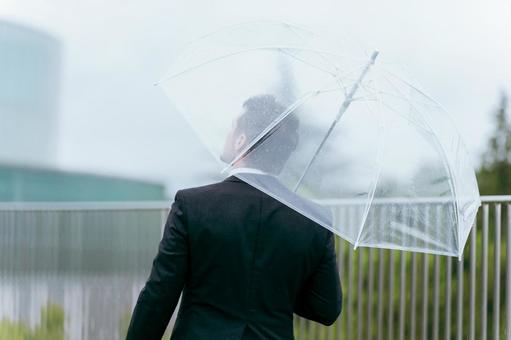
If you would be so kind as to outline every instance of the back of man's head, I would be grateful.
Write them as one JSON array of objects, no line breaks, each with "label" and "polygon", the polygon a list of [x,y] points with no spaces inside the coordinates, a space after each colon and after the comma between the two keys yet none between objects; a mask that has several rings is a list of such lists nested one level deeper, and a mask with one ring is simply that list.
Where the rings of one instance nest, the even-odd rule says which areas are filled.
[{"label": "back of man's head", "polygon": [[[295,114],[292,113],[288,115],[265,136],[259,141],[255,145],[244,157],[245,163],[250,166],[256,166],[261,170],[274,174],[280,173],[283,167],[297,146],[299,138],[298,133],[299,121]],[[273,95],[259,95],[248,99],[243,103],[244,113],[238,118],[236,129],[238,133],[244,133],[248,143],[252,142],[257,136],[286,110],[286,107],[279,103]]]}]

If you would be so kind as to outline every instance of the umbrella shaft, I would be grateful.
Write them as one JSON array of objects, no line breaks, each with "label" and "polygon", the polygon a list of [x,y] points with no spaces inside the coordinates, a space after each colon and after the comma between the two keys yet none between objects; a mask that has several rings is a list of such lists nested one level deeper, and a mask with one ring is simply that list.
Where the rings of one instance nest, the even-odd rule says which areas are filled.
[{"label": "umbrella shaft", "polygon": [[354,96],[363,80],[370,68],[374,63],[379,51],[374,51],[371,56],[370,60],[364,68],[356,82],[353,86],[349,92],[340,108],[338,113],[335,119],[332,123],[315,152],[313,156],[309,161],[306,167],[295,186],[293,191],[296,192],[298,188],[302,182],[312,164],[316,158],[328,138],[332,132],[337,123],[346,111],[350,105]]}]

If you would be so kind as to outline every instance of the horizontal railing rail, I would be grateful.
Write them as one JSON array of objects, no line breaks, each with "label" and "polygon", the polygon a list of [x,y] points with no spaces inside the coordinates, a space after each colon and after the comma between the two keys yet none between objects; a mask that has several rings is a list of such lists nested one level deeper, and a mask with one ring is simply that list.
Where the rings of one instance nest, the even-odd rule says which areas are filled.
[{"label": "horizontal railing rail", "polygon": [[169,209],[171,205],[172,201],[128,201],[124,202],[4,202],[0,203],[0,211],[81,211],[89,210],[93,211],[100,210],[158,210]]}]

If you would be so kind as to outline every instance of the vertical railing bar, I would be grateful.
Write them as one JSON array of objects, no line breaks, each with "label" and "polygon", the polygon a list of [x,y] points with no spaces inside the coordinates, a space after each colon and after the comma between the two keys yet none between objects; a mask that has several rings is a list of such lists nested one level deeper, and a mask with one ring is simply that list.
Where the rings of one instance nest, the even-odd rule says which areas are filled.
[{"label": "vertical railing bar", "polygon": [[[440,315],[439,311],[440,287],[440,256],[435,254],[434,259],[434,280],[433,297],[434,301],[433,310],[433,340],[439,340],[439,323]],[[435,208],[435,226],[437,231],[437,235],[440,236],[441,213],[441,205],[437,204]]]},{"label": "vertical railing bar", "polygon": [[[384,274],[383,270],[385,261],[385,253],[383,249],[380,249],[378,256],[378,277],[377,310],[377,336],[378,340],[383,340],[383,278]],[[380,232],[384,231],[385,223],[386,219],[388,216],[388,205],[384,205],[379,208],[379,216],[378,225],[380,229]]]},{"label": "vertical railing bar", "polygon": [[393,296],[394,290],[394,258],[395,250],[389,250],[389,269],[388,304],[388,316],[387,314],[388,320],[388,335],[387,339],[394,339],[393,333],[394,317],[394,294]]},{"label": "vertical railing bar", "polygon": [[162,210],[160,213],[160,231],[162,238],[164,233],[165,227],[165,226],[168,214],[166,210]]},{"label": "vertical railing bar", "polygon": [[[388,339],[394,339],[393,331],[394,329],[394,291],[395,287],[394,286],[395,260],[395,255],[396,251],[392,250],[388,250],[389,264],[389,269],[388,292],[388,298],[387,307],[388,305],[387,314],[387,325]],[[392,204],[389,209],[390,213],[390,218],[395,219],[397,210],[396,205]]]},{"label": "vertical railing bar", "polygon": [[299,340],[301,340],[305,339],[305,326],[306,322],[305,318],[299,317]]},{"label": "vertical railing bar", "polygon": [[410,315],[410,339],[416,339],[416,297],[417,289],[416,291],[417,281],[417,253],[412,251],[411,276],[411,301],[410,306],[411,310]]},{"label": "vertical railing bar", "polygon": [[[428,340],[428,304],[429,290],[428,283],[429,277],[428,279],[429,273],[429,259],[428,254],[423,254],[423,273],[422,278],[423,282],[422,287],[422,340]],[[424,208],[425,214],[425,228],[429,228],[430,218],[430,205],[428,205]]]},{"label": "vertical railing bar", "polygon": [[471,340],[475,340],[475,314],[476,292],[476,248],[477,232],[476,225],[474,225],[471,232],[470,255],[470,312],[469,325],[470,329],[469,338]]},{"label": "vertical railing bar", "polygon": [[354,250],[352,246],[350,246],[348,256],[348,288],[347,293],[348,291],[347,297],[348,295],[347,302],[348,302],[347,309],[347,313],[346,320],[347,318],[346,333],[346,339],[352,339],[353,302],[354,295],[352,292],[354,291],[353,287],[354,273]]},{"label": "vertical railing bar", "polygon": [[[346,247],[346,242],[341,238],[339,238],[338,256],[339,260],[339,275],[341,279],[341,282],[346,282],[345,268],[346,268],[344,248]],[[337,321],[337,330],[335,338],[336,339],[340,340],[342,336],[342,333],[344,329],[345,318],[343,318],[341,313],[341,317]],[[349,225],[349,216],[347,213],[347,209],[344,207],[340,212],[340,217],[345,225]],[[333,338],[329,338],[330,340]]]},{"label": "vertical railing bar", "polygon": [[348,304],[346,320],[346,339],[352,339],[353,329],[353,295],[355,295],[350,292],[353,292],[353,271],[354,253],[353,248],[350,244],[350,247],[348,253]]},{"label": "vertical railing bar", "polygon": [[457,259],[457,316],[457,340],[463,340],[463,255],[461,255],[461,258]]},{"label": "vertical railing bar", "polygon": [[326,328],[325,326],[320,324],[316,324],[316,333],[314,339],[325,339],[326,331],[325,333]]},{"label": "vertical railing bar", "polygon": [[358,296],[357,303],[357,340],[362,340],[362,334],[363,326],[362,328],[363,316],[363,298],[362,300],[363,292],[363,248],[359,247],[358,250],[358,272],[357,295]]},{"label": "vertical railing bar", "polygon": [[[348,258],[349,262],[348,273],[348,310],[347,321],[346,340],[353,338],[353,313],[354,315],[353,309],[354,301],[353,303],[354,295],[352,292],[354,291],[354,257],[355,255],[353,246],[350,245],[349,249]],[[350,226],[355,224],[355,216],[354,207],[350,206],[348,209],[349,215]]]},{"label": "vertical railing bar", "polygon": [[509,203],[506,210],[507,216],[507,228],[506,251],[506,286],[505,290],[506,298],[506,321],[505,328],[506,340],[511,340],[511,206]]},{"label": "vertical railing bar", "polygon": [[[342,282],[346,280],[342,280],[344,276],[344,240],[338,236],[338,264],[339,276]],[[342,328],[342,323],[344,319],[342,315],[337,319],[335,328],[336,332],[335,338],[340,340],[341,336],[343,327]],[[329,327],[328,340],[334,340],[334,327]],[[347,216],[346,214],[342,214],[346,220],[342,221],[346,224],[348,223]]]},{"label": "vertical railing bar", "polygon": [[[416,317],[417,285],[417,253],[412,251],[411,276],[411,301],[410,305],[411,310],[410,317],[410,339],[416,339]],[[413,219],[409,222],[411,225],[413,220],[413,223],[412,227],[418,228],[418,224],[416,221],[418,218],[419,211],[419,207],[415,206],[413,210]],[[413,236],[413,244],[417,246],[417,239]]]},{"label": "vertical railing bar", "polygon": [[482,250],[482,286],[481,290],[482,294],[481,305],[482,303],[481,310],[482,313],[481,318],[481,340],[487,340],[487,318],[488,282],[488,235],[489,213],[489,208],[488,204],[483,204],[483,227]]},{"label": "vertical railing bar", "polygon": [[317,323],[309,321],[308,322],[308,335],[306,339],[308,340],[311,339],[316,339],[315,333],[316,329]]},{"label": "vertical railing bar", "polygon": [[428,282],[429,270],[428,255],[423,253],[423,285],[422,294],[423,298],[422,303],[422,340],[428,340],[428,299],[429,291]]},{"label": "vertical railing bar", "polygon": [[[388,304],[388,339],[394,339],[394,333],[393,335],[394,325],[394,280],[395,262],[394,262],[396,251],[392,250],[389,250],[389,269]],[[396,218],[397,207],[395,205],[391,205],[390,210],[390,215],[392,219]]]},{"label": "vertical railing bar", "polygon": [[366,332],[367,330],[366,339],[371,340],[372,338],[372,322],[373,306],[374,306],[373,302],[374,274],[374,248],[370,248],[368,252],[368,263],[369,267],[368,272],[367,303],[367,323]]},{"label": "vertical railing bar", "polygon": [[451,298],[452,276],[452,257],[447,257],[446,260],[446,301],[445,324],[445,340],[451,340]]},{"label": "vertical railing bar", "polygon": [[[336,322],[335,326],[333,326],[333,325],[326,328],[326,332],[327,334],[326,339],[329,340],[340,339],[340,333],[342,329],[340,322],[341,318],[340,315]],[[334,333],[337,328],[337,337]]]},{"label": "vertical railing bar", "polygon": [[434,277],[433,300],[434,298],[433,307],[433,340],[439,340],[439,299],[440,293],[439,295],[440,285],[440,256],[435,254],[434,259]]},{"label": "vertical railing bar", "polygon": [[300,318],[298,315],[294,314],[293,317],[293,334],[295,338],[295,339],[300,340],[301,338],[300,322]]},{"label": "vertical railing bar", "polygon": [[401,254],[400,259],[401,261],[400,266],[400,295],[399,324],[399,339],[404,340],[405,330],[405,310],[406,304],[405,300],[406,296],[406,255],[404,251],[401,251],[400,254]]},{"label": "vertical railing bar", "polygon": [[500,336],[500,271],[501,231],[501,205],[499,202],[495,207],[495,213],[494,254],[494,267],[493,306],[493,330],[494,340],[499,340]]},{"label": "vertical railing bar", "polygon": [[383,291],[384,269],[384,265],[385,253],[383,249],[379,249],[378,264],[379,268],[378,269],[378,287],[377,318],[378,327],[377,328],[377,334],[378,340],[383,340],[383,296],[384,292]]}]

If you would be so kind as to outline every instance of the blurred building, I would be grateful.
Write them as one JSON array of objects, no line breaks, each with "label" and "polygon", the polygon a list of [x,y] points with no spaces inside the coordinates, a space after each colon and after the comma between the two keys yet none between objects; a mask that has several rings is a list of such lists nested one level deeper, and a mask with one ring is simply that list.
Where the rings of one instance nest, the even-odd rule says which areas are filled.
[{"label": "blurred building", "polygon": [[0,202],[11,201],[28,201],[32,202],[49,201],[53,202],[72,201],[133,201],[164,200],[166,196],[165,185],[141,180],[75,172],[63,171],[41,168],[0,165]]},{"label": "blurred building", "polygon": [[165,189],[163,185],[132,179],[124,179],[93,174],[73,173],[57,170],[58,144],[58,121],[61,74],[62,48],[57,39],[41,31],[11,22],[0,20],[0,201],[55,201],[156,200],[165,199]]},{"label": "blurred building", "polygon": [[37,166],[54,166],[57,158],[57,136],[58,110],[60,86],[61,46],[56,39],[42,32],[13,23],[0,21],[0,77],[0,158],[2,162],[27,164]]}]

